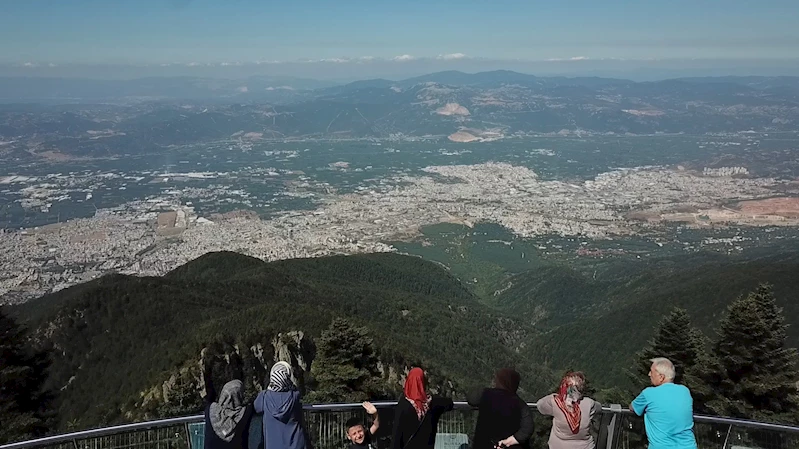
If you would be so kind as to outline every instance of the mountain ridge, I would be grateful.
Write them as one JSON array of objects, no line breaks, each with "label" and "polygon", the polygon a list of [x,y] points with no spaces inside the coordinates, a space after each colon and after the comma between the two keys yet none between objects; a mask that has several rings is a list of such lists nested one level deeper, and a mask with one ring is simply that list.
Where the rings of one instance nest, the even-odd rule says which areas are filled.
[{"label": "mountain ridge", "polygon": [[[13,142],[9,149],[15,157],[30,158],[38,156],[25,151],[26,145],[70,157],[105,157],[116,155],[161,154],[178,145],[240,140],[245,135],[249,143],[311,139],[403,139],[410,138],[443,139],[468,129],[474,136],[489,135],[491,140],[542,136],[601,135],[709,134],[751,132],[793,132],[799,116],[799,78],[758,78],[678,79],[653,82],[635,82],[617,79],[582,77],[540,77],[508,71],[469,73],[449,71],[398,81],[377,79],[312,90],[287,86],[216,80],[170,81],[164,86],[156,86],[149,97],[143,89],[150,81],[131,81],[131,91],[120,88],[117,81],[97,84],[95,93],[90,82],[74,92],[69,89],[57,95],[58,86],[43,86],[41,91],[0,82],[0,98],[18,103],[25,100],[14,95],[32,95],[28,101],[39,101],[41,95],[50,96],[31,117],[31,105],[0,106],[0,139]],[[80,89],[93,92],[88,104],[81,104]],[[440,113],[448,104],[465,114]]]},{"label": "mountain ridge", "polygon": [[[385,254],[289,260],[269,263],[234,253],[208,253],[159,278],[111,275],[34,300],[12,309],[25,325],[33,329],[36,340],[53,349],[55,360],[50,386],[62,392],[58,407],[61,426],[76,419],[84,425],[108,424],[145,416],[146,410],[140,410],[141,395],[182,372],[208,345],[259,335],[251,344],[266,345],[281,335],[298,332],[315,340],[336,316],[368,328],[383,362],[401,366],[420,364],[449,380],[459,393],[489,381],[495,368],[515,364],[530,374],[523,386],[532,396],[547,389],[553,380],[550,370],[519,355],[524,337],[530,331],[507,314],[484,307],[471,293],[441,267],[414,257]],[[100,391],[113,391],[114,395],[101,395]]]}]

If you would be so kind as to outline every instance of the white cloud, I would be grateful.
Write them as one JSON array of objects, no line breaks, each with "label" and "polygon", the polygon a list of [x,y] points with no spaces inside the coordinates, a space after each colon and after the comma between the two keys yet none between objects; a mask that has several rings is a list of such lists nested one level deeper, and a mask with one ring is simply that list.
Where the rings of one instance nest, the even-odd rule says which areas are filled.
[{"label": "white cloud", "polygon": [[26,62],[22,64],[24,65],[22,66],[27,67],[36,67],[36,64],[30,62]]},{"label": "white cloud", "polygon": [[452,53],[450,54],[441,54],[437,56],[437,59],[446,60],[455,60],[467,58],[467,55],[463,53]]},{"label": "white cloud", "polygon": [[583,56],[575,56],[577,57],[565,58],[553,58],[547,59],[547,61],[552,62],[573,61],[582,61],[589,60],[590,58]]},{"label": "white cloud", "polygon": [[236,90],[241,93],[247,93],[248,91],[248,87],[246,86],[242,86],[236,89]]},{"label": "white cloud", "polygon": [[48,63],[48,67],[57,67],[57,65],[53,63]]},{"label": "white cloud", "polygon": [[416,58],[413,56],[408,54],[404,54],[402,55],[396,56],[392,59],[393,61],[402,62],[414,60]]},{"label": "white cloud", "polygon": [[326,58],[324,59],[320,59],[319,62],[323,62],[340,63],[345,63],[350,62],[350,58]]},{"label": "white cloud", "polygon": [[200,63],[196,62],[192,62],[185,64],[190,67],[196,67],[201,65]]}]

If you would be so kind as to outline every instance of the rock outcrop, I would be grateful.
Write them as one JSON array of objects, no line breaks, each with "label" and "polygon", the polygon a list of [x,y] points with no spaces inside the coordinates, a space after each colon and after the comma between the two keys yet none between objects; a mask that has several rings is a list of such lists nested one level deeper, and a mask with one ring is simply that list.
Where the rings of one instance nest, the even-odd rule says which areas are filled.
[{"label": "rock outcrop", "polygon": [[218,391],[227,379],[238,378],[243,379],[247,399],[252,400],[257,393],[266,388],[265,382],[270,368],[277,361],[286,361],[294,367],[295,380],[301,391],[305,391],[315,353],[314,342],[301,331],[291,331],[272,335],[262,334],[227,340],[216,341],[202,348],[196,358],[188,360],[179,368],[167,375],[165,380],[140,393],[140,399],[131,409],[125,410],[125,416],[129,419],[149,419],[195,413],[202,409],[203,399],[206,395],[204,373],[211,372],[214,377],[211,381]]}]

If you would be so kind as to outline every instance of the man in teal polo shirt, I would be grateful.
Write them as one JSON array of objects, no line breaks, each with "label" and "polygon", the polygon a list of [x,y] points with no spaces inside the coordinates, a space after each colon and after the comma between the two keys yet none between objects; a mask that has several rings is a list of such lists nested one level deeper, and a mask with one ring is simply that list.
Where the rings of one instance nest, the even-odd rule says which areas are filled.
[{"label": "man in teal polo shirt", "polygon": [[673,363],[665,358],[656,358],[652,360],[649,377],[653,386],[645,388],[631,404],[630,408],[636,415],[643,416],[650,449],[698,449],[693,429],[693,402],[689,389],[682,385],[674,384],[675,371]]}]

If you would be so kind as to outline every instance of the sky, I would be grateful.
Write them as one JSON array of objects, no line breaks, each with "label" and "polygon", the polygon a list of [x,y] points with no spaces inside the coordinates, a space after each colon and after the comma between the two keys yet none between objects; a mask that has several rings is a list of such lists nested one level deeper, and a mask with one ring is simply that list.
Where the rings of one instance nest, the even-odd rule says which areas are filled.
[{"label": "sky", "polygon": [[462,66],[466,60],[502,62],[639,61],[643,64],[665,60],[784,61],[799,57],[799,5],[796,0],[475,0],[330,1],[319,0],[0,0],[0,64],[8,67],[49,68],[54,75],[75,66],[124,66],[139,65],[191,67],[293,64],[348,64],[353,74],[372,63],[406,64],[426,60],[435,61],[436,67]]}]

